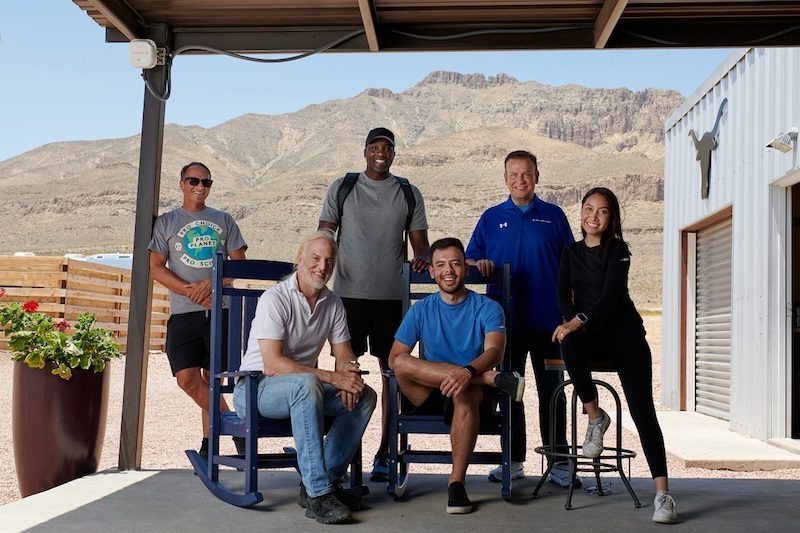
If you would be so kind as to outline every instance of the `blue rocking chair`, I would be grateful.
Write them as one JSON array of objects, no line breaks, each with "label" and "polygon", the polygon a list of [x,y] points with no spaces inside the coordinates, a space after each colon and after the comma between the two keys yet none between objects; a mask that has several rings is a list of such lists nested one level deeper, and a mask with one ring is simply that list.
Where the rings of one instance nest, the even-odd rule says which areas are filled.
[{"label": "blue rocking chair", "polygon": [[[263,373],[256,371],[227,371],[223,369],[223,355],[227,353],[228,368],[238,369],[242,356],[246,350],[252,321],[258,300],[265,288],[239,288],[223,284],[223,279],[250,280],[249,286],[262,281],[279,281],[294,271],[294,265],[290,263],[264,260],[226,260],[218,253],[214,259],[212,276],[210,391],[209,459],[207,465],[196,450],[187,450],[186,453],[198,477],[213,494],[224,502],[241,507],[248,507],[263,501],[263,495],[258,490],[258,469],[298,467],[296,453],[292,448],[285,448],[279,453],[258,453],[258,439],[262,437],[292,437],[290,419],[273,419],[260,416],[257,409],[257,394],[259,378]],[[232,393],[237,379],[245,379],[246,401],[246,416],[243,420],[234,412],[220,412],[221,397],[222,393]],[[241,437],[245,439],[245,455],[222,455],[219,450],[220,436]],[[219,474],[221,464],[244,472],[244,489],[232,488],[221,483]],[[367,488],[362,485],[361,449],[352,458],[350,471],[351,489],[366,494]],[[223,351],[223,322],[227,318],[227,349]],[[223,298],[229,311],[223,315]]]},{"label": "blue rocking chair", "polygon": [[[450,434],[450,427],[441,415],[431,415],[411,414],[404,412],[408,404],[402,396],[395,374],[389,369],[385,374],[389,380],[390,399],[389,416],[389,477],[387,493],[397,499],[405,497],[409,476],[409,464],[416,463],[452,464],[452,454],[450,450],[434,451],[412,449],[409,436],[415,434]],[[510,447],[511,433],[510,411],[512,399],[505,394],[499,393],[498,407],[492,415],[481,419],[479,435],[500,435],[500,451],[473,452],[469,464],[502,464],[502,497],[509,502],[511,498]],[[480,285],[493,297],[499,300],[507,318],[510,310],[510,265],[506,263],[488,278],[483,277],[475,266],[470,267],[465,283],[480,292]],[[410,309],[412,302],[428,296],[432,292],[414,292],[412,285],[427,285],[429,289],[437,287],[428,272],[414,272],[406,261],[403,271],[403,315]],[[509,364],[507,348],[501,369],[507,369]],[[418,350],[423,353],[422,345]]]}]

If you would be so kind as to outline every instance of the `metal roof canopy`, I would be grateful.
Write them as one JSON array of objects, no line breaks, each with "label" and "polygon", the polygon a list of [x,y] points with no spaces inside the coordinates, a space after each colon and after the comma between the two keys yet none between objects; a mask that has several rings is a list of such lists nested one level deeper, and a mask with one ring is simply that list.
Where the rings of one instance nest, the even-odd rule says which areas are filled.
[{"label": "metal roof canopy", "polygon": [[[151,39],[170,54],[181,49],[194,53],[207,53],[192,47],[205,47],[234,52],[265,53],[293,53],[317,50],[337,40],[343,41],[328,52],[445,51],[767,46],[800,46],[800,3],[796,0],[572,0],[278,0],[72,0],[106,30],[106,42],[122,42],[143,38]],[[158,211],[165,105],[145,88],[138,182],[129,326],[120,440],[119,469],[140,468],[152,289],[147,248]],[[150,86],[167,88],[168,68],[160,66],[143,72]]]}]

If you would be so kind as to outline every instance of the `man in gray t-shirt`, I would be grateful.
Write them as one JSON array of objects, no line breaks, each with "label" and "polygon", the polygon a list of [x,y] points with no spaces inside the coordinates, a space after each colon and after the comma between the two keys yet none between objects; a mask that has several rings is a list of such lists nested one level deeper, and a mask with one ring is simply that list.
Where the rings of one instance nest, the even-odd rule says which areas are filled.
[{"label": "man in gray t-shirt", "polygon": [[[152,239],[149,245],[151,276],[169,289],[171,314],[167,327],[166,350],[172,372],[179,386],[202,409],[203,440],[199,453],[207,460],[208,448],[209,384],[207,371],[210,359],[210,318],[211,274],[213,258],[218,251],[232,259],[244,259],[247,246],[236,223],[229,214],[206,206],[205,202],[213,182],[210,177],[210,171],[203,163],[191,162],[181,170],[179,186],[183,194],[182,206],[159,216],[154,225]],[[221,409],[229,410],[223,399]],[[237,449],[244,445],[237,442]]]},{"label": "man in gray t-shirt", "polygon": [[[328,229],[339,232],[339,249],[333,290],[342,298],[346,311],[353,351],[358,357],[366,352],[368,340],[370,353],[378,358],[382,370],[388,369],[388,356],[394,340],[394,335],[402,319],[402,264],[407,252],[404,236],[406,232],[413,249],[412,267],[418,271],[426,269],[429,263],[428,227],[422,195],[416,187],[391,174],[390,169],[395,153],[395,136],[387,128],[374,128],[367,136],[364,152],[366,167],[345,197],[340,214],[339,207],[345,178],[336,179],[330,187],[325,198],[319,222],[319,229]],[[374,461],[371,480],[383,481],[388,479],[388,464],[385,457],[388,450],[388,389],[384,381],[382,397],[382,438]],[[410,192],[413,196],[413,202],[405,196]]]}]

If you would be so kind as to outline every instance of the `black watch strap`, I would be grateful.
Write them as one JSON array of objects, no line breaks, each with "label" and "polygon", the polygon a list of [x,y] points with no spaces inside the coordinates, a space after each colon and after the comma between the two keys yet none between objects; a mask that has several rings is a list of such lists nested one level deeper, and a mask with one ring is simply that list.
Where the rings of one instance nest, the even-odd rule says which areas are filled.
[{"label": "black watch strap", "polygon": [[470,365],[466,365],[462,367],[468,372],[469,372],[472,377],[474,377],[477,373],[476,369],[472,366]]}]

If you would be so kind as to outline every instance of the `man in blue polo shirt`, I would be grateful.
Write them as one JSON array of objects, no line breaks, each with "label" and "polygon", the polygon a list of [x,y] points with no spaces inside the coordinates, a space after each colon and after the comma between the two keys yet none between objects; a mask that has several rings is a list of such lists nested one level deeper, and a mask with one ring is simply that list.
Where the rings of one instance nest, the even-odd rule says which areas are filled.
[{"label": "man in blue polo shirt", "polygon": [[[559,357],[559,347],[551,341],[552,332],[562,321],[557,302],[557,286],[561,254],[565,246],[575,240],[563,210],[556,205],[544,201],[534,194],[539,175],[536,157],[529,152],[520,150],[509,153],[504,160],[504,179],[510,195],[506,201],[485,211],[478,222],[466,251],[467,264],[476,265],[484,275],[490,275],[498,264],[508,261],[511,265],[512,283],[511,317],[509,321],[509,344],[511,369],[524,375],[527,355],[530,351],[539,401],[540,431],[543,444],[550,445],[549,423],[549,402],[553,391],[563,380],[563,372],[545,370],[544,363],[545,358]],[[523,465],[526,453],[526,430],[523,404],[512,405],[512,428],[520,428],[512,433],[511,460],[512,480],[524,477]],[[562,392],[558,405],[555,436],[557,445],[566,444],[566,401]],[[569,481],[567,469],[553,468],[550,479],[564,487]],[[501,478],[501,470],[499,466],[489,474],[489,480],[499,482]]]},{"label": "man in blue polo shirt", "polygon": [[[470,513],[473,508],[464,486],[467,467],[475,445],[480,423],[481,412],[486,412],[493,407],[491,389],[498,388],[520,403],[524,392],[524,379],[517,373],[493,370],[502,361],[505,347],[505,319],[502,307],[497,302],[467,289],[464,283],[468,268],[465,261],[463,244],[456,238],[444,238],[436,241],[431,247],[431,264],[429,271],[439,288],[438,292],[419,301],[407,312],[397,332],[389,357],[389,365],[395,373],[402,393],[414,406],[414,412],[423,414],[443,412],[451,427],[452,469],[448,482],[448,497],[447,512],[451,514]],[[410,354],[417,342],[422,342],[425,356],[419,359]]]}]

